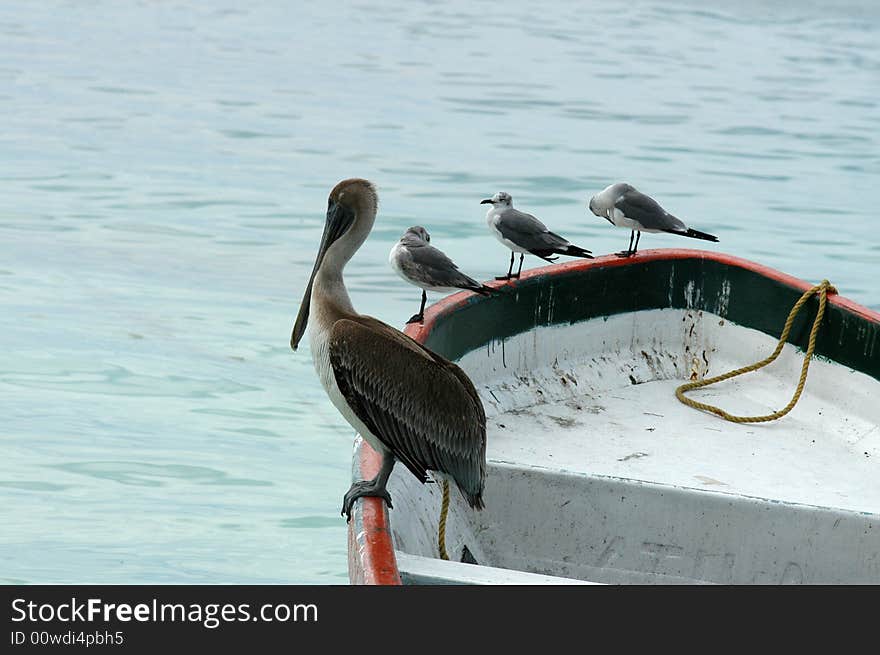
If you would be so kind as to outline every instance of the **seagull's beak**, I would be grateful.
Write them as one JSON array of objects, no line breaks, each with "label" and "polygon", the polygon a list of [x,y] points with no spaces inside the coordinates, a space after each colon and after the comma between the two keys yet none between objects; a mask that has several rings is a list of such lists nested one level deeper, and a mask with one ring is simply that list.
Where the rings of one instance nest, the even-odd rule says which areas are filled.
[{"label": "seagull's beak", "polygon": [[325,226],[315,263],[293,328],[290,344],[293,350],[296,351],[305,331],[309,316],[311,293],[314,279],[330,246],[348,230],[354,222],[356,213],[348,207],[331,200],[327,213]]},{"label": "seagull's beak", "polygon": [[494,204],[493,200],[491,199],[485,199],[481,200],[480,204]]}]

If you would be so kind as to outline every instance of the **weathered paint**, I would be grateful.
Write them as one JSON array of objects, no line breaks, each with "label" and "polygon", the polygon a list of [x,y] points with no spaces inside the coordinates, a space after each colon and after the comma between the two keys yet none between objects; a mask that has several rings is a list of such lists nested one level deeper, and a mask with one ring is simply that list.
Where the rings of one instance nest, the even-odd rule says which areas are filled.
[{"label": "weathered paint", "polygon": [[[445,355],[457,359],[478,348],[511,376],[526,362],[527,343],[537,350],[543,329],[626,313],[667,308],[692,309],[684,314],[685,330],[698,340],[709,338],[701,319],[703,310],[775,336],[794,301],[810,284],[739,258],[691,250],[645,251],[630,259],[606,257],[591,261],[578,261],[525,272],[520,280],[507,283],[513,293],[485,299],[462,293],[447,298],[427,310],[424,326],[409,325],[407,333]],[[710,537],[693,534],[688,543],[654,544],[658,552],[612,530],[599,539],[610,540],[606,550],[562,573],[601,581],[616,560],[635,567],[629,579],[618,577],[608,581],[691,581],[702,578],[725,582],[728,569],[740,572],[737,581],[787,582],[808,580],[815,571],[805,570],[803,561],[785,561],[780,573],[774,566],[762,576],[757,562],[746,576],[743,558],[731,565],[729,554],[700,550],[698,541]],[[831,296],[818,352],[880,380],[880,353],[875,353],[880,327],[880,315],[838,296]],[[465,542],[478,561],[535,571],[542,554],[528,548],[529,534],[517,534],[503,555],[491,538],[480,543],[470,537],[474,530],[485,530],[454,494],[447,540],[451,552],[460,553]],[[431,555],[439,492],[396,474],[395,515],[419,516],[424,543],[406,550]],[[490,463],[490,481],[486,489],[501,494],[486,500],[497,510],[505,501],[504,489],[517,497],[548,500],[541,492],[547,478],[523,487],[521,482],[538,472],[497,461]],[[356,524],[350,530],[350,579],[367,582],[358,537]],[[481,388],[489,415],[503,411],[509,400],[501,389]],[[816,304],[811,300],[791,335],[795,344],[804,343]],[[722,476],[695,475],[695,483],[714,490],[724,489]],[[382,510],[362,523],[379,529],[387,538],[388,518]],[[709,365],[709,357],[692,357],[694,376],[704,376]],[[645,451],[635,451],[619,459],[636,464],[650,459]],[[565,393],[564,388],[542,382],[531,393]],[[384,566],[392,566],[394,552],[390,538],[382,542],[387,549]],[[732,530],[750,530],[745,517],[733,522]],[[645,361],[646,375],[655,367],[670,363]],[[552,570],[557,576],[565,568],[558,557]],[[742,496],[730,496],[746,503],[736,511],[747,511],[750,501]],[[576,478],[567,481],[578,488],[577,499],[585,495]],[[361,472],[362,477],[370,477],[379,461]],[[655,560],[668,569],[649,572]],[[623,485],[645,485],[645,481],[623,480]],[[856,533],[865,526],[844,521]],[[771,500],[756,499],[764,512]],[[837,530],[841,522],[834,519],[828,529]],[[368,499],[363,505],[379,505],[379,501]],[[638,505],[651,505],[646,496]],[[573,418],[561,415],[555,418],[564,421]],[[480,374],[465,367],[472,376]],[[461,330],[461,320],[469,327]]]}]

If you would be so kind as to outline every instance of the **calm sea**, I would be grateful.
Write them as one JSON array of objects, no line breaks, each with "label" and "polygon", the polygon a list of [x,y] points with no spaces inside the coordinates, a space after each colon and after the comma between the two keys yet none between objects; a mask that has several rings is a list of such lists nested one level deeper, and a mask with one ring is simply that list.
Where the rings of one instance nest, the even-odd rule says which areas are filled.
[{"label": "calm sea", "polygon": [[405,227],[421,223],[467,273],[482,279],[506,271],[508,253],[488,233],[479,201],[501,189],[570,240],[599,253],[621,250],[630,236],[586,211],[587,198],[611,182],[629,180],[696,228],[720,235],[719,245],[646,234],[641,247],[708,247],[752,259],[809,280],[831,279],[846,297],[880,309],[877,195],[880,185],[880,6],[875,2],[513,2],[273,2],[7,2],[0,4],[0,561],[0,580],[7,582],[215,583],[224,582],[344,583],[347,579],[345,522],[338,513],[349,479],[352,431],[328,402],[314,374],[307,346],[294,355],[287,342],[321,231],[328,190],[342,177],[367,176],[380,188],[381,210],[373,234],[346,271],[356,308],[398,326],[417,309],[419,292],[393,275],[386,254]]}]

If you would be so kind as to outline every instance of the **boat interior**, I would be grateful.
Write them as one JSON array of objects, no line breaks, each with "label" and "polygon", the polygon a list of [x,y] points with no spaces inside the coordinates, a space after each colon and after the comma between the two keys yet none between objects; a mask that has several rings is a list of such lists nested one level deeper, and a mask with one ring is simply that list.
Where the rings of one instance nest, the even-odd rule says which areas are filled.
[{"label": "boat interior", "polygon": [[[678,402],[674,389],[685,381],[712,376],[761,360],[771,353],[778,340],[763,331],[731,321],[727,307],[730,286],[721,284],[713,298],[684,298],[679,306],[629,311],[577,321],[553,321],[467,350],[457,361],[475,382],[486,410],[488,471],[483,512],[469,509],[453,483],[446,541],[450,561],[439,560],[437,541],[442,485],[421,484],[402,467],[396,467],[389,485],[395,508],[389,512],[395,550],[402,581],[413,584],[714,583],[880,583],[880,380],[823,356],[813,358],[803,396],[790,414],[776,422],[736,424]],[[763,415],[785,406],[796,388],[804,352],[787,343],[779,359],[767,368],[688,394],[738,415]]]}]

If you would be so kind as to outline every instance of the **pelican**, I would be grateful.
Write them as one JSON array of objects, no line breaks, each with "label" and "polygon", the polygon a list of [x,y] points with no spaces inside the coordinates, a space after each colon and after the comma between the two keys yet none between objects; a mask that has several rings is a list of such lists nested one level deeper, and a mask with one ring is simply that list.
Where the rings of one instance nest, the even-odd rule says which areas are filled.
[{"label": "pelican", "polygon": [[377,213],[378,197],[374,184],[364,179],[347,179],[336,185],[330,193],[325,226],[314,266],[291,334],[291,347],[296,350],[304,334],[312,306],[314,318],[309,340],[314,365],[327,395],[348,423],[383,457],[380,471],[373,480],[355,482],[344,496],[342,512],[350,521],[353,502],[364,496],[381,497],[391,509],[392,503],[386,485],[396,461],[400,461],[424,484],[429,470],[452,479],[471,508],[482,509],[486,466],[486,421],[483,406],[470,379],[458,366],[431,351],[399,331],[370,316],[358,314],[353,307],[343,279],[343,268],[369,235]]},{"label": "pelican", "polygon": [[[495,276],[499,280],[503,280],[520,277],[524,256],[527,252],[552,263],[559,257],[551,257],[558,254],[587,258],[593,258],[590,251],[571,244],[569,241],[552,232],[536,217],[513,208],[511,195],[501,190],[491,198],[482,200],[480,204],[492,204],[485,217],[490,229],[499,241],[511,250],[509,269],[505,276]],[[520,253],[519,269],[516,275],[512,274],[515,251]]]},{"label": "pelican", "polygon": [[[628,250],[616,253],[619,257],[630,257],[636,253],[641,232],[666,232],[683,236],[717,242],[718,238],[713,235],[689,228],[679,219],[666,211],[652,198],[638,191],[628,183],[617,183],[609,186],[599,193],[593,196],[589,202],[589,208],[595,215],[607,219],[612,225],[632,229]],[[635,235],[635,248],[632,244]]]},{"label": "pelican", "polygon": [[426,290],[442,292],[454,292],[462,289],[473,291],[482,295],[490,295],[495,290],[462,273],[454,263],[440,250],[430,245],[430,235],[423,226],[414,226],[407,229],[401,238],[392,248],[389,255],[389,263],[402,279],[422,289],[421,305],[418,313],[410,318],[407,323],[423,322],[424,316],[424,309],[427,298]]}]

